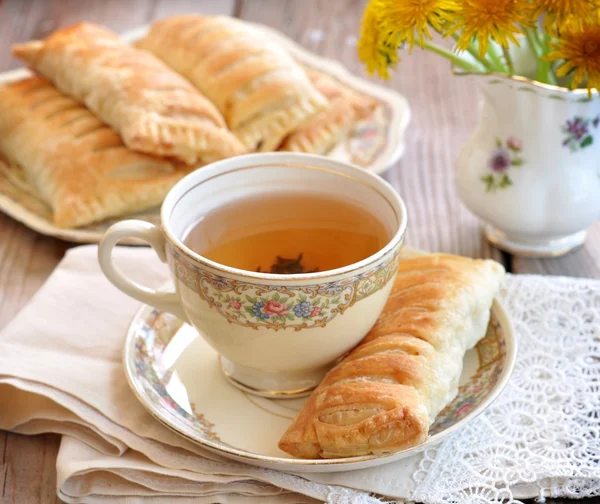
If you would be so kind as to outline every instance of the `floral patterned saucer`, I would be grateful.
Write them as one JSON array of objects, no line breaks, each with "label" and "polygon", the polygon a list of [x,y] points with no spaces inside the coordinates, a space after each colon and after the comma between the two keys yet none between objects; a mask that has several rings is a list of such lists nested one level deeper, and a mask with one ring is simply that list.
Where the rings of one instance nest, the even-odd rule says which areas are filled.
[{"label": "floral patterned saucer", "polygon": [[127,335],[124,354],[125,371],[131,387],[137,397],[152,415],[172,430],[207,449],[229,458],[255,465],[293,472],[329,472],[367,468],[398,460],[432,446],[482,412],[498,395],[508,381],[516,356],[515,338],[508,316],[500,303],[495,300],[486,336],[465,356],[458,396],[440,414],[431,429],[429,439],[421,446],[388,455],[355,457],[342,459],[314,460],[294,459],[278,449],[277,443],[306,398],[281,400],[266,399],[250,395],[230,385],[220,370],[217,354],[193,328],[171,315],[148,306],[142,307],[132,322]]}]

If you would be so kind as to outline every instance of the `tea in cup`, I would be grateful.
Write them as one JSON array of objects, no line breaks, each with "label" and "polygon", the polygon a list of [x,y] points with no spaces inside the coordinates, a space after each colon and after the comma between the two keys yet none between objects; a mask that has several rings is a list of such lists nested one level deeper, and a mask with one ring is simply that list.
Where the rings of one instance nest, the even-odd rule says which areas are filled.
[{"label": "tea in cup", "polygon": [[[173,314],[194,326],[218,353],[222,370],[230,382],[247,392],[266,397],[297,397],[311,392],[335,360],[356,345],[374,325],[388,297],[397,269],[407,223],[405,206],[396,191],[381,178],[349,164],[314,155],[290,153],[262,153],[235,157],[204,166],[185,177],[172,188],[161,207],[161,228],[136,219],[119,222],[108,229],[99,246],[99,262],[107,278],[122,291],[140,301]],[[153,290],[129,279],[112,263],[111,251],[120,239],[131,236],[147,241],[169,266],[175,290],[171,293]]]}]

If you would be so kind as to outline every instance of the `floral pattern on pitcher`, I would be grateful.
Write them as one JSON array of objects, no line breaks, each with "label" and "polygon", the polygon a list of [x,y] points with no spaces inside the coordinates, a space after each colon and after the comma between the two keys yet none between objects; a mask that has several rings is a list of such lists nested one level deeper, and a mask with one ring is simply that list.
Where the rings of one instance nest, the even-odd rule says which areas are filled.
[{"label": "floral pattern on pitcher", "polygon": [[600,123],[600,114],[593,118],[584,118],[580,116],[576,116],[571,120],[567,120],[565,125],[563,125],[561,129],[566,137],[563,141],[562,145],[569,148],[572,153],[579,151],[593,144],[594,138],[590,130],[590,125],[594,130],[597,129]]},{"label": "floral pattern on pitcher", "polygon": [[400,259],[401,241],[395,251],[386,258],[384,264],[380,263],[369,270],[349,278],[327,283],[291,287],[251,283],[219,276],[197,266],[183,254],[170,245],[169,264],[176,277],[186,286],[199,294],[205,302],[231,323],[257,329],[261,327],[276,330],[290,328],[297,330],[320,327],[325,327],[329,322],[359,301],[383,289],[394,276],[397,270]]},{"label": "floral pattern on pitcher", "polygon": [[492,153],[488,161],[488,168],[490,172],[480,178],[484,182],[486,192],[493,192],[499,189],[504,189],[513,185],[513,182],[510,176],[510,169],[513,167],[520,167],[525,163],[524,159],[520,156],[523,146],[521,140],[514,137],[509,137],[504,144],[500,138],[496,138],[496,148]]}]

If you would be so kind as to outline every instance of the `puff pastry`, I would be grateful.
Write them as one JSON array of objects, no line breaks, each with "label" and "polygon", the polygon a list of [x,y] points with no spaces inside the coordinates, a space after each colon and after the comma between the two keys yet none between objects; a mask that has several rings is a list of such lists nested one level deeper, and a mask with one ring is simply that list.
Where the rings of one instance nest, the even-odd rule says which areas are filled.
[{"label": "puff pastry", "polygon": [[307,74],[315,86],[329,101],[330,108],[317,114],[289,134],[280,145],[279,150],[305,152],[319,154],[325,154],[344,138],[357,122],[371,114],[378,104],[375,99],[358,93],[331,77],[314,69],[306,68]]},{"label": "puff pastry", "polygon": [[280,440],[279,447],[291,455],[303,458],[325,458],[355,456],[396,451],[422,443],[427,437],[429,428],[436,416],[457,394],[464,353],[484,336],[489,320],[491,304],[504,274],[503,266],[491,260],[475,260],[449,255],[430,255],[402,261],[389,300],[376,324],[362,342],[326,375]]},{"label": "puff pastry", "polygon": [[24,169],[29,182],[52,209],[54,224],[60,227],[75,227],[113,216],[145,209],[160,204],[171,186],[190,170],[187,166],[127,149],[118,134],[102,122],[83,106],[71,98],[63,95],[48,81],[38,76],[0,86],[0,101],[2,108],[0,115],[0,153],[10,162]]},{"label": "puff pastry", "polygon": [[121,41],[117,35],[102,27],[87,23],[81,23],[57,31],[46,39],[13,46],[13,54],[50,80],[64,93],[85,104],[91,111],[121,134],[126,145],[133,150],[174,158],[190,164],[203,163],[243,153],[246,149],[227,128],[221,115],[211,102],[188,82],[151,54],[132,47]]},{"label": "puff pastry", "polygon": [[231,130],[251,150],[268,151],[275,150],[287,134],[316,113],[328,107],[327,100],[312,84],[301,67],[284,51],[257,29],[234,19],[222,16],[183,15],[167,18],[154,24],[145,38],[135,45],[153,53],[191,82],[219,108]]}]

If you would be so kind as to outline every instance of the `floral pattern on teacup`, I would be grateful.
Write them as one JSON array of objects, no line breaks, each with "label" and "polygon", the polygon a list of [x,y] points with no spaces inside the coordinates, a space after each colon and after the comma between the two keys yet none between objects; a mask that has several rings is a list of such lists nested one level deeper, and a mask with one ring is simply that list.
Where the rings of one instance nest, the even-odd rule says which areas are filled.
[{"label": "floral pattern on teacup", "polygon": [[571,152],[576,152],[593,144],[594,138],[590,131],[590,124],[595,130],[600,125],[600,115],[593,118],[584,118],[580,116],[576,116],[571,120],[567,120],[565,125],[560,128],[566,137],[563,141],[562,145],[569,148]]},{"label": "floral pattern on teacup", "polygon": [[510,169],[513,167],[519,167],[523,165],[525,161],[520,155],[523,147],[521,140],[514,137],[509,137],[504,143],[500,138],[496,138],[496,149],[493,151],[488,160],[488,168],[489,172],[480,178],[484,182],[486,192],[493,192],[499,189],[504,189],[513,185],[512,179],[510,176]]},{"label": "floral pattern on teacup", "polygon": [[[278,291],[272,294],[260,297],[245,296],[245,303],[238,308],[237,305],[233,308],[238,310],[243,309],[249,315],[251,319],[262,320],[268,320],[275,322],[297,321],[300,319],[317,323],[317,318],[326,319],[330,314],[330,306],[339,304],[341,300],[341,296],[331,299],[320,296],[310,301],[305,294],[298,294],[296,301],[290,296],[281,296]],[[237,299],[228,300],[229,294],[222,299],[227,302],[231,309],[231,301],[239,303]],[[243,317],[246,315],[242,313],[239,315]]]},{"label": "floral pattern on teacup", "polygon": [[364,272],[345,279],[311,285],[296,286],[292,287],[252,283],[220,276],[200,267],[194,261],[169,244],[169,265],[174,274],[182,283],[195,292],[230,323],[236,324],[257,329],[261,327],[276,330],[290,328],[297,330],[324,327],[332,320],[357,302],[381,290],[395,276],[400,258],[401,241],[393,252],[389,253],[381,262]]}]

